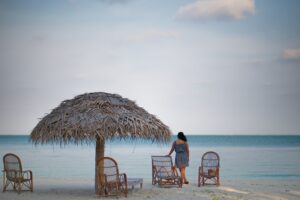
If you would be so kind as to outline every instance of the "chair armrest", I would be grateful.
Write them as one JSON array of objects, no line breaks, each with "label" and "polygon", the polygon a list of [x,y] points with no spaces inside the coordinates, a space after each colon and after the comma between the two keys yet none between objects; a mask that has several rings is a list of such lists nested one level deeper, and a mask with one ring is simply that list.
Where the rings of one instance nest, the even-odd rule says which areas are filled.
[{"label": "chair armrest", "polygon": [[120,182],[124,182],[127,186],[127,177],[126,173],[123,173],[119,174],[119,176]]},{"label": "chair armrest", "polygon": [[219,166],[216,170],[216,173],[218,177],[219,175]]},{"label": "chair armrest", "polygon": [[203,166],[199,166],[199,170],[198,168],[199,172],[199,173],[203,174],[204,173],[203,170]]},{"label": "chair armrest", "polygon": [[121,186],[124,190],[125,194],[125,197],[127,197],[128,188],[126,187],[128,187],[127,184],[127,175],[125,173],[121,173],[120,175],[119,173],[119,179]]},{"label": "chair armrest", "polygon": [[99,174],[98,177],[99,183],[103,183],[106,184],[107,182],[107,175],[105,174],[101,174],[103,175]]},{"label": "chair armrest", "polygon": [[[31,170],[27,170],[23,171],[23,176],[25,176],[26,174],[27,178],[28,178],[32,179],[33,175]],[[28,175],[29,175],[29,176],[28,177]]]},{"label": "chair armrest", "polygon": [[153,172],[157,172],[157,167],[156,166],[152,166],[152,168]]}]

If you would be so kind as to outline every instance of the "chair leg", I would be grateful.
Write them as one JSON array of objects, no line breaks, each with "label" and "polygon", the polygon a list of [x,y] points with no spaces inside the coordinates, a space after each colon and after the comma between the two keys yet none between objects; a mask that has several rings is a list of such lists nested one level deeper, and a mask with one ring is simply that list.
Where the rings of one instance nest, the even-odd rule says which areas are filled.
[{"label": "chair leg", "polygon": [[127,197],[128,189],[127,191],[127,187],[126,184],[124,189],[125,197]]},{"label": "chair leg", "polygon": [[200,187],[200,180],[201,178],[200,173],[198,173],[198,187]]},{"label": "chair leg", "polygon": [[18,193],[20,194],[21,193],[22,185],[20,181],[18,183]]},{"label": "chair leg", "polygon": [[6,187],[5,186],[5,172],[3,170],[3,192],[4,192]]},{"label": "chair leg", "polygon": [[5,180],[4,176],[3,178],[3,192],[5,192],[7,187],[9,184],[8,180]]},{"label": "chair leg", "polygon": [[30,183],[31,183],[30,188],[31,188],[31,192],[33,192],[33,180],[31,180]]},{"label": "chair leg", "polygon": [[179,188],[182,188],[183,182],[181,176],[179,179]]},{"label": "chair leg", "polygon": [[7,187],[8,187],[9,183],[8,180],[4,181],[3,179],[3,192],[5,192]]},{"label": "chair leg", "polygon": [[161,180],[161,179],[158,180],[158,184],[161,188],[161,183],[162,185]]},{"label": "chair leg", "polygon": [[120,188],[118,184],[119,183],[115,183],[115,186],[114,186],[116,189],[116,196],[118,197],[119,196],[119,192]]}]

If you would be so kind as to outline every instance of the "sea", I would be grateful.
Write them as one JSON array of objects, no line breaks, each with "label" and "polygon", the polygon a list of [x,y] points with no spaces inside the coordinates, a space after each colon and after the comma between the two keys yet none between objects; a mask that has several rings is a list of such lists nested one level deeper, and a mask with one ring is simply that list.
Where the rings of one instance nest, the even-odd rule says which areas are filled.
[{"label": "sea", "polygon": [[[190,160],[189,167],[185,170],[189,180],[196,182],[202,155],[208,151],[214,151],[218,153],[220,157],[220,170],[221,180],[227,180],[231,181],[238,180],[272,180],[276,181],[283,180],[300,180],[300,136],[284,136],[262,135],[258,136],[250,135],[187,135],[190,151]],[[30,142],[30,138],[26,135],[12,136],[2,135],[0,138],[0,156],[2,157],[7,153],[13,153],[18,155],[22,161],[23,169],[28,169],[32,170],[35,177],[57,179],[55,178],[93,180],[95,175],[95,144],[75,144],[59,145],[53,144],[39,145],[35,145]],[[140,140],[133,141],[127,140],[123,140],[107,141],[105,145],[105,155],[114,158],[118,163],[120,172],[126,173],[128,177],[135,177],[142,178],[147,181],[151,181],[151,155],[166,155],[170,150],[172,142],[177,138],[172,135],[172,140],[166,144],[157,144],[150,141]],[[0,162],[0,169],[3,169],[3,162]],[[173,160],[175,156],[173,153]]]}]

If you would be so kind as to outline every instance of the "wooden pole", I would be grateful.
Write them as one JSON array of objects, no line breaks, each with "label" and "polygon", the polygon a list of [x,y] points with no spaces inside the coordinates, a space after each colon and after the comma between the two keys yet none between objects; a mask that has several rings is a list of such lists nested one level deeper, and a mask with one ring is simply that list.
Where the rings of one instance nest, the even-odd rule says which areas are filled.
[{"label": "wooden pole", "polygon": [[[104,157],[105,142],[104,140],[100,140],[100,138],[98,137],[96,137],[96,144],[95,161],[95,193],[97,193],[97,190],[99,182],[98,177],[98,173],[101,173],[101,170],[103,175],[103,166],[101,167],[97,166],[98,160],[103,157]],[[100,163],[100,165],[103,165],[103,163]],[[100,170],[100,171],[97,170],[101,169]]]}]

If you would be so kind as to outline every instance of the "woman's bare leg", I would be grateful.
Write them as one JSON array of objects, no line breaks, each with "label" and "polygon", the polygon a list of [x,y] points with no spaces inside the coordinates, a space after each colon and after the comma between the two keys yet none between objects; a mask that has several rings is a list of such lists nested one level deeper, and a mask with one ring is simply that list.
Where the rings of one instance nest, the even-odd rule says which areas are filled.
[{"label": "woman's bare leg", "polygon": [[183,184],[184,183],[188,182],[185,175],[185,167],[183,167],[181,168],[180,169],[181,176],[183,180]]}]

